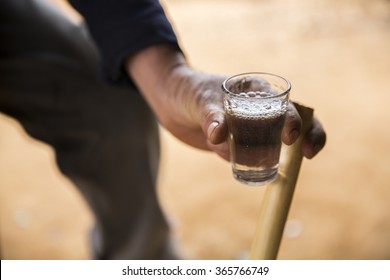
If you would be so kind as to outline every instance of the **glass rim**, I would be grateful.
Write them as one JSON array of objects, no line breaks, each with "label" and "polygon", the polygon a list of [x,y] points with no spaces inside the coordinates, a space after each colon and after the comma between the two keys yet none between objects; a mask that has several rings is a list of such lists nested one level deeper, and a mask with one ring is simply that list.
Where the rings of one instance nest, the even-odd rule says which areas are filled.
[{"label": "glass rim", "polygon": [[259,99],[271,99],[280,97],[288,94],[291,90],[291,83],[285,78],[279,75],[267,72],[244,72],[246,73],[242,73],[231,76],[224,80],[221,87],[224,92],[225,93],[229,95],[233,95],[236,97],[249,98],[240,96],[236,93],[232,92],[228,90],[226,84],[227,84],[229,80],[236,78],[240,76],[251,75],[259,75],[270,76],[278,78],[282,80],[286,83],[287,87],[283,92],[276,95],[264,97],[260,97]]}]

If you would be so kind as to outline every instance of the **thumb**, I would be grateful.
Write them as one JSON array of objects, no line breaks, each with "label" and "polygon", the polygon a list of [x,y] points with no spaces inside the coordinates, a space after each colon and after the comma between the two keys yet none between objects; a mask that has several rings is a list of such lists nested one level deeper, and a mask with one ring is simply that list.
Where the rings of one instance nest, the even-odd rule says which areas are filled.
[{"label": "thumb", "polygon": [[203,130],[206,135],[208,140],[210,143],[215,145],[223,143],[226,140],[227,136],[227,127],[225,115],[223,111],[224,110],[222,110],[218,108],[213,108],[215,109],[209,109],[209,110],[206,114],[204,119],[203,120]]}]

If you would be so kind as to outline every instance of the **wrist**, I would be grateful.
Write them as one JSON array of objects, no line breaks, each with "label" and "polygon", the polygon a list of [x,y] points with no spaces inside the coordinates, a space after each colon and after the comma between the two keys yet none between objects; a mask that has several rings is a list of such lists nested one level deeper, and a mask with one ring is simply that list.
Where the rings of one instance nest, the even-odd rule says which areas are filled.
[{"label": "wrist", "polygon": [[168,44],[159,44],[150,46],[139,51],[134,54],[128,56],[125,60],[125,68],[128,74],[134,81],[138,87],[143,88],[147,85],[154,86],[158,85],[164,87],[168,86],[167,80],[169,80],[174,69],[182,66],[186,66],[186,61],[182,53],[175,46]]}]

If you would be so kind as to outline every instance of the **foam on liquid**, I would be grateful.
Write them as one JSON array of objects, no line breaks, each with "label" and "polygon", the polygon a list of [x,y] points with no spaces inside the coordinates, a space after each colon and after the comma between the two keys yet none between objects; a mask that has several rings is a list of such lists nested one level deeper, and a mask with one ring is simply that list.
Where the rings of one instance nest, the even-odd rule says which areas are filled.
[{"label": "foam on liquid", "polygon": [[288,100],[281,100],[272,98],[275,94],[267,92],[242,92],[231,98],[229,101],[225,100],[225,107],[229,114],[233,115],[236,117],[244,119],[265,119],[274,118],[284,114],[287,109]]}]

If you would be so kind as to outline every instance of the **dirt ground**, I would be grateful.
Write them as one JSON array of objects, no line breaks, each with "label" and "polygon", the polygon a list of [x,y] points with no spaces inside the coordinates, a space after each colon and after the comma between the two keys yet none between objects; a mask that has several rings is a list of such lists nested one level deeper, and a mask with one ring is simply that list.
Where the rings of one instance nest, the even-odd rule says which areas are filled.
[{"label": "dirt ground", "polygon": [[[264,71],[277,73],[288,78],[292,84],[292,98],[315,108],[328,133],[328,142],[323,152],[314,159],[304,161],[279,253],[279,259],[390,259],[390,111],[387,107],[390,103],[390,1],[336,0],[244,1],[164,0],[164,5],[173,22],[189,60],[196,68],[206,71],[228,74],[250,71]],[[53,151],[46,145],[29,138],[15,121],[0,114],[0,246],[2,259],[85,259],[89,257],[87,232],[93,221],[91,213],[70,181],[63,177],[54,163]],[[183,257],[193,259],[245,259],[253,239],[264,188],[244,187],[232,179],[229,164],[210,153],[195,150],[180,143],[166,132],[162,131],[162,160],[159,190],[161,202],[172,226],[177,246]]]}]

